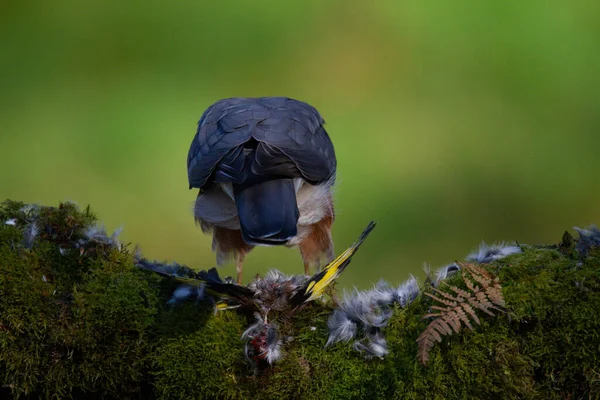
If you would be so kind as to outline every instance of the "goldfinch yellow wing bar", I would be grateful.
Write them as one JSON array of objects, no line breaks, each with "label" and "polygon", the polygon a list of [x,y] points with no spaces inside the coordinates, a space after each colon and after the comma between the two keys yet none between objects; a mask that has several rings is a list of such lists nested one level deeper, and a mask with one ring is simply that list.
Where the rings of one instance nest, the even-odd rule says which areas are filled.
[{"label": "goldfinch yellow wing bar", "polygon": [[326,287],[338,277],[350,263],[352,257],[376,225],[375,221],[371,221],[356,241],[346,250],[333,261],[326,266],[323,270],[313,276],[291,299],[291,304],[298,305],[311,301],[321,296]]}]

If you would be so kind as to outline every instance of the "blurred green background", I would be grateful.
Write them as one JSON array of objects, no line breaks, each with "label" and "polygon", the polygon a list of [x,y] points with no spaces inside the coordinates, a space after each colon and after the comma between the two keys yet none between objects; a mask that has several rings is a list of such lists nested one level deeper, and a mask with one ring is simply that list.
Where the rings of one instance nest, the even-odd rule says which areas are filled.
[{"label": "blurred green background", "polygon": [[[204,269],[216,264],[209,237],[196,228],[190,211],[197,192],[188,190],[186,170],[187,151],[201,113],[215,100],[235,96],[286,96],[312,103],[323,115],[338,156],[337,220],[332,231],[338,253],[351,243],[372,218],[379,225],[340,280],[343,287],[368,288],[381,277],[398,284],[412,273],[422,279],[422,263],[427,262],[435,268],[463,257],[482,241],[516,240],[531,243],[555,243],[565,229],[600,222],[600,2],[553,2],[531,1],[474,2],[328,1],[128,1],[90,2],[55,0],[37,3],[10,1],[0,3],[0,197],[53,205],[65,199],[92,206],[109,229],[124,225],[123,239],[140,244],[146,257],[176,261]],[[282,248],[256,248],[245,263],[245,280],[272,267],[297,274],[303,270],[299,251]],[[224,275],[236,275],[233,264],[222,268]]]}]

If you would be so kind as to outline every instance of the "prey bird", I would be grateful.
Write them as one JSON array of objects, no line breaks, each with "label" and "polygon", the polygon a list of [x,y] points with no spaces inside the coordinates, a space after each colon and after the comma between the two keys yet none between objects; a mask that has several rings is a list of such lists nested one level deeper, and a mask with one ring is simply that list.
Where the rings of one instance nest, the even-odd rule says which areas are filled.
[{"label": "prey bird", "polygon": [[256,246],[282,246],[299,248],[304,264],[304,272],[308,275],[312,266],[318,267],[322,259],[329,263],[334,257],[334,247],[331,235],[331,228],[335,218],[332,189],[335,182],[337,162],[333,145],[323,126],[324,120],[315,108],[301,101],[283,97],[265,97],[261,98],[230,98],[217,101],[204,112],[198,123],[197,130],[190,147],[187,160],[189,188],[198,188],[199,192],[194,205],[194,218],[204,232],[213,235],[212,249],[216,252],[217,265],[221,265],[229,258],[236,258],[237,282],[241,285],[244,257]]},{"label": "prey bird", "polygon": [[139,267],[172,279],[179,284],[169,302],[174,303],[193,297],[198,299],[207,298],[214,302],[216,311],[237,308],[243,313],[253,315],[253,322],[241,337],[246,341],[245,354],[253,364],[272,364],[282,357],[281,350],[283,340],[278,323],[290,318],[311,302],[322,296],[324,292],[340,275],[350,263],[353,256],[376,225],[372,220],[356,241],[346,250],[313,276],[301,275],[287,276],[276,270],[271,270],[263,277],[258,277],[247,286],[235,284],[227,278],[221,279],[215,267],[209,270],[197,272],[185,266],[154,263],[142,258],[137,258],[136,263]]}]

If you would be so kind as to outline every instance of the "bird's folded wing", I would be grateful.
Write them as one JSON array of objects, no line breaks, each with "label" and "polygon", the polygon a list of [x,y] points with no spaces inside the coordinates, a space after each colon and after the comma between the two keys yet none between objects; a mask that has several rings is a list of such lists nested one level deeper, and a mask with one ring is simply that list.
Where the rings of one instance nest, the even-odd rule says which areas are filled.
[{"label": "bird's folded wing", "polygon": [[137,260],[137,265],[142,268],[155,272],[162,276],[171,278],[181,284],[193,287],[197,287],[204,286],[205,291],[217,297],[223,297],[246,302],[254,297],[255,292],[247,287],[232,283],[228,283],[221,280],[215,267],[208,271],[201,271],[195,275],[190,268],[180,266],[176,271],[172,266],[167,266],[157,263],[152,263],[146,260]]},{"label": "bird's folded wing", "polygon": [[[337,164],[333,145],[323,126],[324,121],[316,109],[306,103],[292,99],[280,97],[267,97],[265,98],[233,98],[220,100],[206,110],[199,121],[197,130],[188,153],[188,177],[190,187],[202,188],[211,179],[220,182],[241,182],[245,180],[246,166],[251,165],[253,173],[259,175],[272,174],[290,178],[301,177],[314,185],[330,179],[335,176]],[[246,160],[247,155],[241,147],[252,138],[260,143],[250,162]]]}]

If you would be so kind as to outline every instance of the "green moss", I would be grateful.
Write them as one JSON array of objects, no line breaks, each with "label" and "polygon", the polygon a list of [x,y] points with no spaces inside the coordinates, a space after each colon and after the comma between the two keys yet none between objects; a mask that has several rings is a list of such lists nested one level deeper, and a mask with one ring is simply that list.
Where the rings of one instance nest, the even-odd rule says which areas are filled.
[{"label": "green moss", "polygon": [[225,313],[211,319],[203,326],[194,332],[177,337],[163,340],[157,348],[154,354],[154,371],[156,392],[160,398],[169,399],[195,398],[200,399],[229,398],[243,398],[243,389],[238,385],[236,376],[246,369],[243,363],[243,354],[240,337],[244,329],[244,322],[236,313]]},{"label": "green moss", "polygon": [[[156,290],[150,287],[148,279],[133,265],[131,255],[127,252],[99,243],[76,248],[76,242],[84,238],[84,232],[95,220],[88,211],[80,212],[70,204],[55,208],[43,207],[36,211],[40,214],[37,222],[40,232],[31,250],[23,246],[23,232],[27,230],[28,218],[20,211],[22,204],[7,202],[1,207],[0,244],[0,327],[0,368],[4,385],[14,388],[15,394],[31,394],[36,397],[69,396],[73,391],[102,393],[120,397],[139,391],[140,384],[144,381],[147,368],[149,343],[145,333],[153,323],[158,299]],[[17,218],[17,226],[3,224],[5,219]]]},{"label": "green moss", "polygon": [[[576,241],[564,240],[559,246],[523,246],[524,252],[495,262],[486,267],[500,278],[509,313],[483,318],[480,326],[446,337],[432,349],[427,367],[418,364],[416,339],[429,323],[421,318],[433,303],[429,297],[421,295],[404,309],[397,307],[384,332],[390,351],[385,359],[366,360],[346,342],[327,347],[327,320],[333,304],[318,301],[308,305],[290,321],[279,321],[281,332],[293,338],[284,345],[285,359],[265,371],[254,373],[244,359],[241,335],[248,324],[248,317],[231,310],[214,315],[210,303],[190,301],[175,307],[166,304],[175,284],[134,266],[131,252],[101,242],[85,241],[85,229],[95,222],[92,212],[67,204],[57,208],[43,207],[38,210],[40,218],[40,233],[31,250],[24,246],[23,236],[31,215],[22,212],[23,203],[5,202],[0,208],[0,379],[17,395],[88,398],[92,395],[110,398],[138,397],[167,399],[244,398],[269,399],[293,398],[320,399],[339,398],[428,399],[479,398],[549,399],[600,398],[600,250],[592,249],[584,260],[576,249]],[[458,273],[448,281],[461,287]],[[2,223],[16,217],[16,227]]]}]

